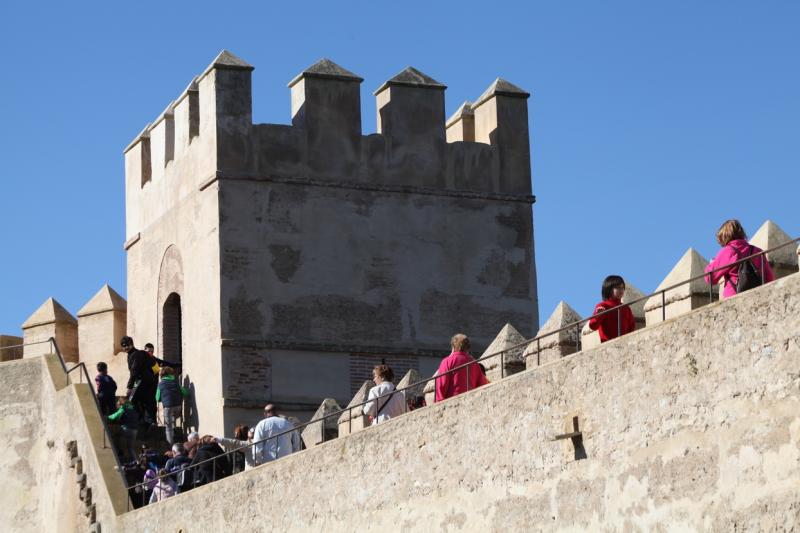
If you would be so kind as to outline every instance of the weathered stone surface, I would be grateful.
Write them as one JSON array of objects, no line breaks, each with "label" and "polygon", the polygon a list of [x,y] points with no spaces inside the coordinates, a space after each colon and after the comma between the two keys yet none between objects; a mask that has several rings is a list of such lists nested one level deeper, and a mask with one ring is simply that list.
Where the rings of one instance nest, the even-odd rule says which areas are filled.
[{"label": "weathered stone surface", "polygon": [[[667,319],[683,314],[707,304],[717,299],[718,291],[717,287],[713,287],[709,293],[709,286],[703,277],[668,291],[664,295],[664,301],[666,305],[664,312]],[[705,267],[708,265],[708,261],[694,249],[689,248],[654,292],[658,291],[694,277],[703,275]],[[663,321],[662,312],[662,294],[657,294],[645,302],[644,308],[647,326]]]},{"label": "weathered stone surface", "polygon": [[50,338],[54,338],[65,360],[71,362],[78,362],[78,329],[77,320],[57,301],[51,297],[46,300],[25,322],[22,327],[25,344],[38,343],[30,346],[24,346],[23,357],[34,357],[52,352],[53,348],[48,342],[42,342]]},{"label": "weathered stone surface", "polygon": [[406,389],[403,392],[407,404],[416,405],[422,400],[424,399],[424,394],[425,384],[423,383],[410,388],[411,385],[421,382],[422,378],[421,374],[415,369],[409,369],[395,387],[399,390]]},{"label": "weathered stone surface", "polygon": [[[797,369],[800,347],[800,276],[796,275],[633,333],[621,340],[522,373],[399,418],[120,517],[116,523],[117,531],[140,531],[143,522],[155,531],[226,529],[235,518],[238,529],[349,531],[361,529],[397,530],[463,529],[493,531],[541,530],[556,531],[771,531],[790,530],[800,523],[800,379]],[[585,459],[577,459],[571,439],[553,441],[553,437],[564,430],[566,417],[579,416]],[[395,465],[391,470],[375,475],[376,465]],[[249,513],[234,512],[244,506]]]},{"label": "weathered stone surface", "polygon": [[496,337],[483,353],[480,357],[484,357],[501,352],[503,352],[502,356],[497,356],[489,358],[482,362],[486,370],[486,375],[490,382],[494,381],[521,371],[525,369],[525,358],[523,354],[526,347],[522,346],[513,349],[511,348],[524,342],[525,338],[510,324],[506,324],[501,330]]},{"label": "weathered stone surface", "polygon": [[4,393],[0,399],[0,417],[6,429],[0,433],[0,444],[5,449],[0,465],[0,475],[5,491],[0,508],[0,522],[8,531],[80,531],[88,529],[89,521],[83,518],[86,509],[90,509],[106,523],[114,524],[114,517],[127,510],[127,491],[116,465],[112,449],[103,439],[103,425],[91,392],[93,384],[81,383],[69,384],[60,363],[52,353],[47,355],[0,363],[0,380],[4,385]]},{"label": "weathered stone surface", "polygon": [[[647,300],[641,299],[646,295],[637,288],[626,281],[626,290],[622,302],[627,304],[632,301],[641,300],[629,306],[630,307],[636,322],[636,330],[645,327],[645,317],[644,306]],[[581,349],[588,349],[597,346],[601,344],[598,332],[590,329],[588,321],[582,329],[581,333],[582,337],[581,344]]]},{"label": "weathered stone surface", "polygon": [[538,341],[531,342],[524,351],[524,356],[527,369],[559,359],[577,351],[580,334],[580,328],[572,328],[556,333],[552,333],[568,325],[578,321],[582,318],[574,309],[565,302],[561,301],[537,334]]},{"label": "weathered stone surface", "polygon": [[363,405],[358,405],[367,401],[370,389],[376,385],[371,381],[365,381],[348,404],[347,409],[338,419],[338,435],[341,437],[361,430],[369,426],[371,422],[368,416],[363,414]]},{"label": "weathered stone surface", "polygon": [[446,123],[446,139],[448,143],[460,141],[475,142],[475,120],[471,102],[465,101],[451,116]]},{"label": "weathered stone surface", "polygon": [[[756,232],[750,240],[750,243],[764,250],[772,249],[793,239],[775,223],[770,220],[766,220]],[[767,258],[777,278],[780,278],[792,274],[798,271],[798,257],[794,246],[789,245],[767,254]]]},{"label": "weathered stone surface", "polygon": [[78,327],[79,357],[81,362],[85,363],[89,372],[93,372],[98,362],[105,362],[108,366],[108,373],[119,381],[124,379],[128,373],[126,354],[122,352],[119,341],[127,332],[127,301],[112,288],[106,284],[78,311]]},{"label": "weathered stone surface", "polygon": [[407,69],[388,81],[376,97],[379,133],[362,135],[359,77],[328,59],[306,69],[290,83],[291,124],[253,124],[251,65],[224,51],[180,93],[125,151],[128,332],[139,345],[153,341],[159,355],[182,358],[184,377],[193,388],[190,424],[204,433],[229,434],[235,424],[257,422],[266,399],[285,406],[285,411],[306,420],[326,397],[345,405],[364,376],[350,367],[351,354],[411,358],[410,366],[427,376],[436,368],[444,341],[457,331],[468,331],[476,346],[487,346],[505,323],[513,323],[523,335],[532,335],[538,325],[530,177],[529,158],[527,100],[501,83],[495,83],[482,107],[485,140],[446,143],[443,85],[415,69]]},{"label": "weathered stone surface", "polygon": [[333,398],[326,398],[312,416],[310,420],[320,420],[319,422],[313,423],[306,426],[301,433],[301,437],[306,447],[309,448],[338,437],[338,417],[332,416],[328,416],[322,420],[324,416],[341,411],[341,407]]},{"label": "weathered stone surface", "polygon": [[23,358],[23,349],[21,346],[25,340],[22,337],[9,335],[0,335],[0,362],[5,361],[9,361]]}]

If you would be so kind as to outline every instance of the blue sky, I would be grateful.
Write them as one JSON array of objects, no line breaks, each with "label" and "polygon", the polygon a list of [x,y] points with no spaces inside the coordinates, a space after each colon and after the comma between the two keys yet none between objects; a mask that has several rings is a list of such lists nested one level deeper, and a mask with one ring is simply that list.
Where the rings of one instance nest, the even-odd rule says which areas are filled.
[{"label": "blue sky", "polygon": [[601,280],[609,273],[620,273],[645,292],[652,291],[690,245],[708,257],[717,251],[713,233],[724,219],[738,216],[751,234],[768,217],[793,236],[799,236],[798,195],[800,184],[800,3],[791,1],[716,1],[700,2],[376,2],[136,2],[24,2],[0,4],[0,44],[5,51],[0,90],[0,155],[2,159],[0,226],[0,333],[12,333],[51,294],[74,313],[106,282],[125,294],[123,147],[225,47],[254,65],[254,121],[288,124],[290,108],[288,80],[319,58],[328,57],[365,78],[362,88],[364,134],[375,132],[375,106],[371,91],[409,64],[445,83],[448,115],[467,99],[474,99],[499,75],[530,91],[535,230],[541,317],[543,321],[562,298],[585,316],[598,299]]}]

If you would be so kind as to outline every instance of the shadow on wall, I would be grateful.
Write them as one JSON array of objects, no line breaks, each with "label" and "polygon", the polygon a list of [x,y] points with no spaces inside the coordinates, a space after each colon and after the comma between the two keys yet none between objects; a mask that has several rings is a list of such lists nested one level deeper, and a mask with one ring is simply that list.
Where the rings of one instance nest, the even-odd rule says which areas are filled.
[{"label": "shadow on wall", "polygon": [[187,389],[189,394],[184,404],[184,434],[188,435],[188,431],[199,429],[199,418],[195,394],[194,386],[188,375],[184,375],[183,380],[183,387]]}]

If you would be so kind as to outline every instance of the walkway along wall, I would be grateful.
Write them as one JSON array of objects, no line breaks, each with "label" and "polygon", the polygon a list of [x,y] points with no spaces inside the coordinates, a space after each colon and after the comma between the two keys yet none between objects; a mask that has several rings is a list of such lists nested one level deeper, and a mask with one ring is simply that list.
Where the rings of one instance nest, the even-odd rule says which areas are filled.
[{"label": "walkway along wall", "polygon": [[[800,275],[793,275],[766,286],[670,320],[600,346],[518,374],[474,391],[199,489],[119,517],[118,531],[222,530],[234,524],[238,530],[322,531],[483,529],[497,531],[526,528],[617,531],[669,523],[675,530],[774,530],[800,523],[800,336]],[[583,441],[553,440],[556,435],[572,430],[575,416]]]}]

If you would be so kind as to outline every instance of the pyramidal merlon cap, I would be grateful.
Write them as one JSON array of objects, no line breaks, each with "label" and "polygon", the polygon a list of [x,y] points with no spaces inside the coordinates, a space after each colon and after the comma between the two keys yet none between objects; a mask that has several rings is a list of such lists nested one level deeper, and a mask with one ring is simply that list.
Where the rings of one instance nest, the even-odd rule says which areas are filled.
[{"label": "pyramidal merlon cap", "polygon": [[208,73],[211,69],[215,68],[239,70],[247,70],[251,71],[255,68],[245,61],[228,51],[223,49],[205,70],[201,76],[201,77]]},{"label": "pyramidal merlon cap", "polygon": [[581,320],[580,316],[570,305],[563,301],[561,301],[556,307],[552,314],[541,328],[538,337],[545,333],[555,331],[567,325]]},{"label": "pyramidal merlon cap", "polygon": [[522,98],[529,98],[531,94],[502,78],[497,78],[477,100],[472,106],[474,109],[491,98],[498,95]]},{"label": "pyramidal merlon cap", "polygon": [[23,324],[21,329],[26,329],[44,324],[55,323],[62,323],[77,324],[77,320],[57,301],[50,296]]},{"label": "pyramidal merlon cap", "polygon": [[413,67],[409,66],[382,84],[373,94],[377,95],[390,86],[406,86],[410,87],[443,90],[448,87]]},{"label": "pyramidal merlon cap", "polygon": [[323,58],[304,70],[290,81],[288,85],[290,88],[305,77],[311,77],[349,81],[362,82],[363,78],[344,68],[327,58]]},{"label": "pyramidal merlon cap", "polygon": [[[373,381],[365,381],[348,404],[347,407],[351,408],[351,406],[360,404],[367,401],[369,392],[374,385]],[[339,418],[339,423],[345,422],[351,418],[351,413],[353,417],[358,417],[361,412],[361,407],[348,409],[341,414]]]},{"label": "pyramidal merlon cap", "polygon": [[449,126],[459,120],[465,117],[469,117],[474,116],[474,110],[470,101],[466,101],[446,120],[446,126]]},{"label": "pyramidal merlon cap", "polygon": [[78,317],[86,316],[108,311],[123,311],[127,309],[127,301],[106,283],[77,313]]},{"label": "pyramidal merlon cap", "polygon": [[[766,220],[749,241],[750,243],[757,246],[763,250],[767,250],[788,242],[792,240],[790,236],[771,220]],[[785,246],[767,254],[770,261],[793,265],[797,262],[795,247],[791,246]]]},{"label": "pyramidal merlon cap", "polygon": [[492,342],[483,353],[482,357],[506,350],[525,341],[525,338],[510,324],[506,324],[501,330]]}]

